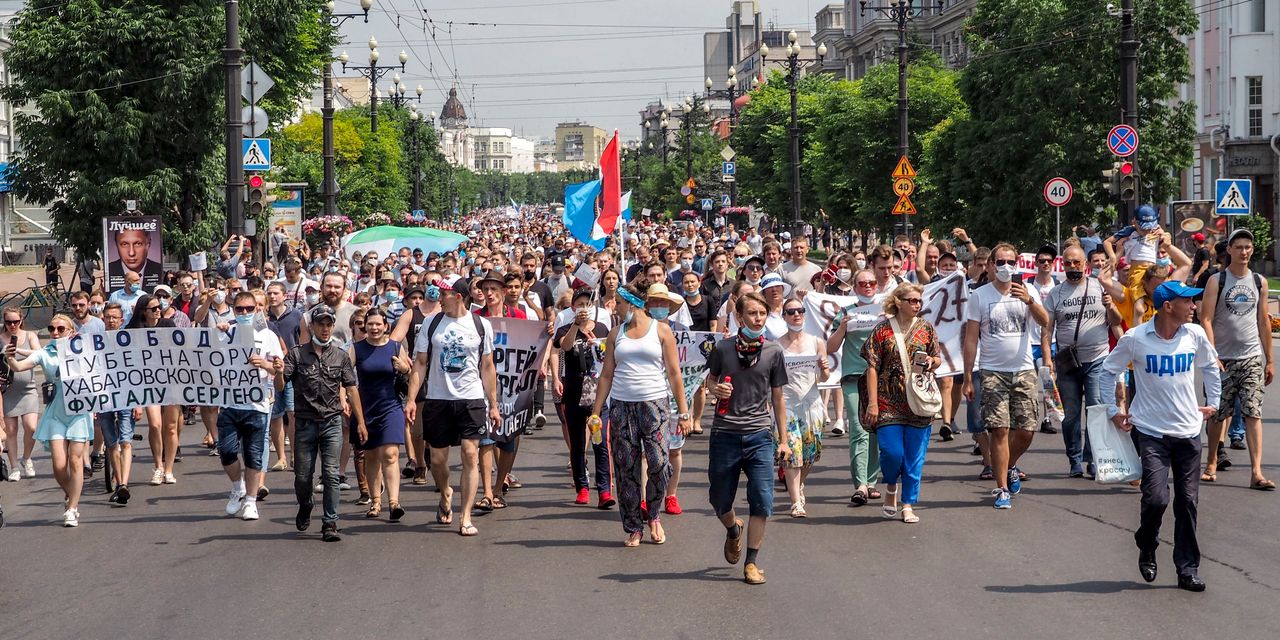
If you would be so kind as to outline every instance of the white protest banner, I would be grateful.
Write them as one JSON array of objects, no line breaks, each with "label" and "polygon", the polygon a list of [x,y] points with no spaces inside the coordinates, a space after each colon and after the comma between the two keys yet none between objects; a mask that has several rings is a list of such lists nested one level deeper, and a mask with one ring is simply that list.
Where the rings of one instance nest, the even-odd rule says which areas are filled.
[{"label": "white protest banner", "polygon": [[58,341],[65,410],[70,414],[116,411],[151,405],[185,405],[218,406],[258,403],[270,400],[267,372],[247,362],[254,352],[252,332],[236,332],[234,326],[228,333],[212,328],[160,328],[120,330],[104,334],[80,335]]},{"label": "white protest banner", "polygon": [[504,318],[489,318],[494,330],[494,362],[497,373],[499,411],[502,417],[502,423],[499,429],[490,432],[490,437],[497,442],[506,442],[524,432],[533,417],[533,397],[537,383],[538,375],[549,339],[545,322]]},{"label": "white protest banner", "polygon": [[[966,280],[961,272],[955,272],[943,280],[924,286],[924,306],[920,316],[933,324],[938,337],[942,364],[936,373],[940,378],[962,374],[963,358],[961,334],[964,324],[964,305],[968,295]],[[834,296],[811,292],[805,295],[806,318],[805,331],[827,339],[838,326],[834,321],[842,311],[851,315],[846,335],[864,341],[874,326],[883,317],[880,303],[861,304],[856,297]],[[832,370],[838,375],[833,375],[826,386],[838,385],[840,365],[838,359]]]},{"label": "white protest banner", "polygon": [[[693,397],[698,387],[702,386],[708,373],[707,360],[715,346],[716,342],[721,338],[721,334],[710,332],[674,331],[681,372],[685,393],[686,404],[692,412]],[[674,411],[675,401],[673,396],[672,405]]]},{"label": "white protest banner", "polygon": [[203,272],[208,268],[207,257],[205,251],[189,255],[189,264],[192,272]]},{"label": "white protest banner", "polygon": [[[1018,267],[1020,272],[1024,275],[1033,275],[1037,273],[1037,266],[1035,260],[1037,253],[1019,253],[1018,262]],[[1060,281],[1066,278],[1063,263],[1063,257],[1060,255],[1053,260],[1052,274]]]},{"label": "white protest banner", "polygon": [[590,287],[594,287],[598,286],[600,280],[601,274],[598,270],[583,262],[574,272],[574,276]]}]

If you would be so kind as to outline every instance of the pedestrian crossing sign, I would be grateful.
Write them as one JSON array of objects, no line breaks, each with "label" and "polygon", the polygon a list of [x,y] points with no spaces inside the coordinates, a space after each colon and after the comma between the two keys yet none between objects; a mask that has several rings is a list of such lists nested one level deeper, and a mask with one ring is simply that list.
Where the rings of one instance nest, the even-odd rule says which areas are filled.
[{"label": "pedestrian crossing sign", "polygon": [[248,171],[269,171],[271,167],[271,140],[266,138],[247,138],[242,141],[243,170]]},{"label": "pedestrian crossing sign", "polygon": [[1220,215],[1249,215],[1251,211],[1251,203],[1252,183],[1250,179],[1217,179],[1215,184],[1216,188],[1215,203],[1215,214]]}]

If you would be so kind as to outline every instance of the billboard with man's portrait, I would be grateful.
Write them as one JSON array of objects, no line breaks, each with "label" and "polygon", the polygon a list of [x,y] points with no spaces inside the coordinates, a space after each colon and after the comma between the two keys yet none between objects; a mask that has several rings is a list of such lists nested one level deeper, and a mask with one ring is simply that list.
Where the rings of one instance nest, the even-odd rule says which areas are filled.
[{"label": "billboard with man's portrait", "polygon": [[141,283],[144,291],[150,291],[162,282],[163,272],[160,221],[159,216],[117,216],[103,218],[104,249],[102,254],[106,264],[107,291],[112,292],[124,288],[125,274],[130,271],[136,272],[141,278]]}]

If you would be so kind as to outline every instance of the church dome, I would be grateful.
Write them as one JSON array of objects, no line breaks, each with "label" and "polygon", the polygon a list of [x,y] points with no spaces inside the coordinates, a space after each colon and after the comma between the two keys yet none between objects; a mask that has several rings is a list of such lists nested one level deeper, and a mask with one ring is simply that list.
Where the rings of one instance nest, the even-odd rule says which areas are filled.
[{"label": "church dome", "polygon": [[457,87],[449,89],[448,97],[442,108],[441,115],[441,122],[447,126],[451,126],[465,123],[467,117],[461,101],[457,97]]}]

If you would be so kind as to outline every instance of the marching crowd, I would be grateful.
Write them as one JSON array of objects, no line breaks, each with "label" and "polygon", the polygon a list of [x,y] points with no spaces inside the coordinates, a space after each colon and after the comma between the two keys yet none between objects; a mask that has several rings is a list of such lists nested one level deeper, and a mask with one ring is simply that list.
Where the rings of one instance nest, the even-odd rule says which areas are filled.
[{"label": "marching crowd", "polygon": [[[0,473],[11,483],[36,478],[35,442],[47,447],[52,474],[66,494],[61,523],[77,527],[84,478],[110,468],[113,506],[126,507],[132,496],[135,427],[146,417],[150,485],[176,484],[182,426],[201,421],[209,454],[218,456],[230,483],[226,514],[256,521],[268,471],[293,471],[298,531],[308,530],[319,493],[322,540],[338,541],[340,492],[357,487],[364,517],[401,521],[400,483],[433,484],[440,495],[433,520],[475,537],[474,513],[504,508],[515,488],[520,437],[494,438],[502,421],[491,318],[544,322],[546,342],[527,430],[543,429],[552,410],[562,424],[575,503],[619,510],[626,547],[667,542],[662,517],[682,513],[679,486],[685,439],[708,431],[709,501],[725,529],[724,556],[753,585],[766,581],[759,560],[777,482],[784,484],[792,517],[806,518],[805,479],[821,458],[824,437],[848,436],[852,506],[878,503],[883,517],[918,524],[922,477],[934,424],[942,442],[968,434],[996,509],[1011,509],[1028,475],[1019,463],[1037,432],[1061,433],[1066,474],[1089,479],[1097,472],[1085,426],[1085,407],[1104,405],[1113,426],[1129,434],[1142,465],[1138,569],[1151,582],[1161,518],[1172,501],[1175,517],[1174,559],[1180,588],[1203,591],[1195,531],[1197,490],[1232,464],[1226,448],[1248,450],[1252,489],[1274,490],[1262,467],[1262,391],[1274,378],[1266,279],[1250,271],[1254,236],[1239,228],[1217,243],[1197,234],[1193,257],[1175,245],[1152,207],[1143,206],[1128,226],[1104,237],[1081,226],[1064,245],[1037,248],[1034,274],[1022,273],[1019,248],[1003,242],[981,247],[960,228],[947,239],[895,237],[890,244],[857,234],[739,229],[720,218],[709,224],[638,221],[599,251],[572,239],[547,208],[528,208],[518,216],[483,210],[454,224],[469,240],[442,254],[404,248],[386,255],[342,251],[335,242],[313,248],[274,237],[265,261],[256,262],[246,238],[230,237],[207,272],[178,271],[149,292],[131,271],[119,291],[86,290],[71,296],[71,313],[52,318],[50,339],[162,326],[249,330],[266,402],[214,407],[152,406],[89,415],[64,411],[56,343],[43,344],[18,309],[4,309],[4,424]],[[945,345],[927,316],[925,287],[960,272],[967,283],[958,371],[939,378]],[[684,330],[718,335],[706,358],[705,381],[686,391],[677,343]],[[825,333],[813,332],[804,297],[816,292],[846,301]],[[1061,421],[1044,408],[1054,386],[1061,399]],[[811,236],[828,252],[825,266],[810,260]],[[462,477],[455,491],[449,457],[458,451]],[[747,513],[739,518],[736,493],[744,475]]]}]

